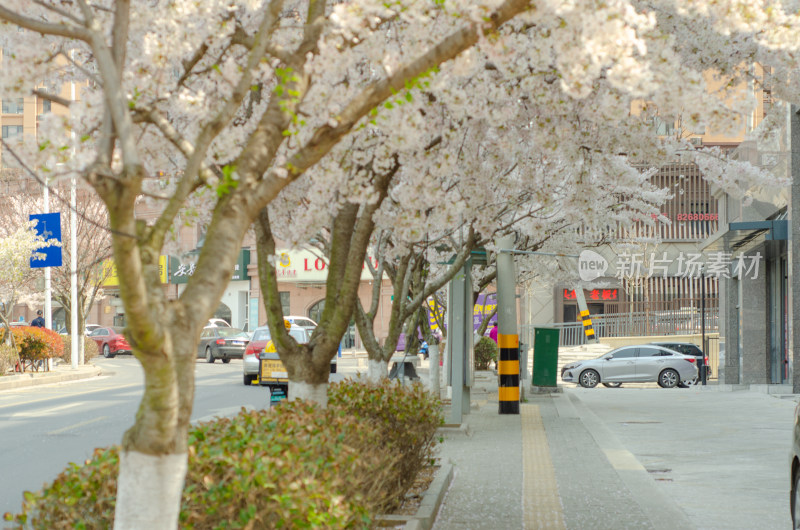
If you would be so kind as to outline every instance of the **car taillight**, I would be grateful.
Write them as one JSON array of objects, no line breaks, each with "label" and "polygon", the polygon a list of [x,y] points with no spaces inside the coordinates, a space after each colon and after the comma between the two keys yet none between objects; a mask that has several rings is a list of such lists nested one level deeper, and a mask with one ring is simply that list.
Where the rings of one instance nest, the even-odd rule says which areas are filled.
[{"label": "car taillight", "polygon": [[693,358],[686,358],[685,360],[691,363],[695,363],[696,359],[692,357]]},{"label": "car taillight", "polygon": [[255,347],[251,346],[248,346],[245,351],[245,355],[254,355],[258,353],[258,351]]},{"label": "car taillight", "polygon": [[214,342],[218,345],[223,345],[225,344],[225,340],[220,338],[221,339],[218,339]]}]

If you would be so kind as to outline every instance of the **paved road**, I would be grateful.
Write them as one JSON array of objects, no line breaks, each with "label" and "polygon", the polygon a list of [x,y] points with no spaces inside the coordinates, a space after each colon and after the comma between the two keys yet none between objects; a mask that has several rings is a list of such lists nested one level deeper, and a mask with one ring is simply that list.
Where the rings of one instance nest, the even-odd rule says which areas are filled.
[{"label": "paved road", "polygon": [[[132,425],[143,391],[143,373],[137,361],[128,355],[111,359],[99,359],[94,362],[108,374],[88,380],[39,386],[0,392],[0,454],[2,458],[2,479],[0,483],[0,513],[19,510],[23,490],[39,490],[45,482],[52,480],[69,462],[81,462],[90,457],[94,448],[119,443],[124,432]],[[235,414],[241,407],[263,407],[267,402],[268,391],[262,387],[245,387],[242,383],[241,361],[233,360],[230,364],[197,362],[196,367],[196,388],[193,421],[210,419],[215,416]]]},{"label": "paved road", "polygon": [[585,407],[580,413],[595,437],[612,436],[633,454],[654,480],[659,490],[675,502],[697,528],[718,529],[789,528],[789,460],[796,396],[781,398],[755,392],[721,392],[690,390],[665,391],[661,389],[570,389]]}]

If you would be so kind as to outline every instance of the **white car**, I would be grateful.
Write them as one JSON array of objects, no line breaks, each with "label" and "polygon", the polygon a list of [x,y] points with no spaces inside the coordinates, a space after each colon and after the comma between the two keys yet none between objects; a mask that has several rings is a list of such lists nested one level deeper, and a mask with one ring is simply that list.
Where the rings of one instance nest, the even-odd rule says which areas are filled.
[{"label": "white car", "polygon": [[222,319],[216,318],[211,318],[208,322],[205,327],[231,327],[230,323]]},{"label": "white car", "polygon": [[285,316],[284,319],[288,321],[293,325],[312,330],[317,327],[317,323],[311,319],[306,317],[300,316],[293,316]]},{"label": "white car", "polygon": [[698,374],[695,356],[685,355],[660,346],[646,344],[646,345],[623,346],[605,354],[598,358],[570,363],[564,366],[561,371],[561,377],[564,382],[575,382],[586,388],[594,388],[599,382],[608,387],[618,387],[625,383],[657,382],[662,388],[671,388],[681,386],[694,381]]}]

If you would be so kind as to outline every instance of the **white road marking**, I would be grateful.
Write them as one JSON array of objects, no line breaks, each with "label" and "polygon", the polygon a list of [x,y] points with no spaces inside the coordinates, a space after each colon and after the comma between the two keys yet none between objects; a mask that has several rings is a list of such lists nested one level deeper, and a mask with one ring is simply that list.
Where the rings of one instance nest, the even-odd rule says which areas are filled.
[{"label": "white road marking", "polygon": [[[60,400],[71,397],[117,389],[138,387],[142,387],[142,383],[135,383],[137,384],[119,385],[109,386],[86,391],[68,394],[62,394],[20,402],[15,402],[4,404],[0,404],[0,409],[14,407],[54,400]],[[42,388],[43,385],[35,388]]]},{"label": "white road marking", "polygon": [[45,433],[48,435],[55,435],[63,433],[67,431],[71,430],[104,420],[109,418],[106,416],[101,416],[96,418],[95,418],[81,422],[59,429]]},{"label": "white road marking", "polygon": [[72,403],[54,407],[50,407],[29,412],[18,412],[11,415],[12,418],[29,417],[37,417],[50,416],[62,411],[84,405],[85,405],[89,402],[75,402],[77,403]]}]

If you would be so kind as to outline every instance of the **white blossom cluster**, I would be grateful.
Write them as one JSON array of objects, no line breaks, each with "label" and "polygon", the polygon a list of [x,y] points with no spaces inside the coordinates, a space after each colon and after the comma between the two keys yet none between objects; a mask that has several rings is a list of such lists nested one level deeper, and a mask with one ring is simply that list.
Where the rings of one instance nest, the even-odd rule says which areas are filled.
[{"label": "white blossom cluster", "polygon": [[[323,231],[344,201],[365,204],[377,200],[371,179],[398,166],[388,197],[376,218],[378,228],[395,230],[398,247],[471,225],[486,239],[512,225],[533,236],[580,226],[582,237],[601,237],[608,224],[635,222],[665,199],[669,192],[652,188],[643,169],[664,163],[689,146],[678,138],[659,138],[643,114],[632,112],[638,102],[665,115],[681,115],[688,125],[719,131],[739,131],[756,102],[740,88],[754,82],[750,67],[757,62],[770,66],[769,84],[776,96],[790,100],[800,94],[795,57],[800,38],[796,8],[791,2],[730,0],[707,2],[696,0],[540,0],[494,32],[481,32],[481,26],[496,9],[515,3],[510,0],[449,0],[442,2],[357,0],[331,3],[320,17],[308,21],[309,2],[249,0],[151,0],[132,9],[125,43],[115,43],[114,1],[79,2],[0,0],[0,8],[57,26],[102,28],[110,53],[124,53],[121,87],[135,125],[136,150],[151,178],[140,184],[147,202],[169,196],[184,176],[188,150],[201,145],[209,172],[196,192],[185,201],[183,222],[206,221],[229,189],[243,185],[239,155],[271,127],[270,104],[278,99],[291,120],[259,179],[289,178],[295,158],[316,141],[321,130],[336,128],[369,92],[367,88],[402,76],[403,69],[468,24],[476,24],[477,45],[420,76],[407,79],[354,127],[354,131],[283,190],[271,206],[281,237],[298,246]],[[32,87],[76,81],[79,95],[67,114],[53,113],[41,121],[37,140],[19,148],[28,165],[58,175],[87,174],[107,152],[98,139],[109,120],[101,57],[82,39],[18,29],[12,18],[1,12],[5,54],[0,94],[29,94]],[[744,163],[718,162],[718,156],[700,156],[696,159],[712,182],[733,193],[767,182]],[[249,79],[246,93],[230,119],[223,120],[206,143],[207,126],[223,114],[243,79]],[[262,56],[251,55],[260,28],[271,20]],[[298,62],[293,54],[314,31],[319,35]],[[111,171],[123,167],[119,146],[112,152]],[[156,111],[170,127],[159,127],[148,119]],[[181,138],[189,147],[179,150],[167,130]]]}]

